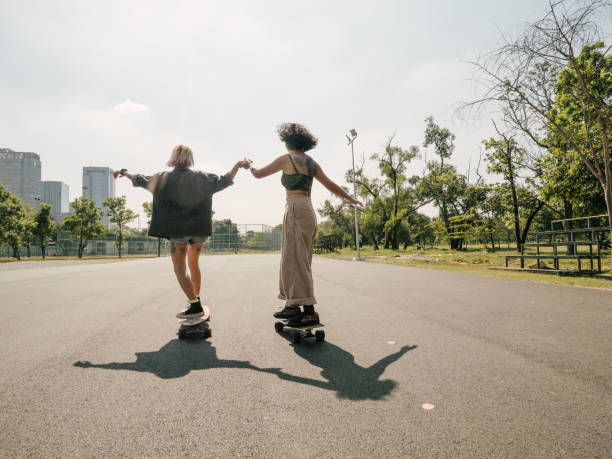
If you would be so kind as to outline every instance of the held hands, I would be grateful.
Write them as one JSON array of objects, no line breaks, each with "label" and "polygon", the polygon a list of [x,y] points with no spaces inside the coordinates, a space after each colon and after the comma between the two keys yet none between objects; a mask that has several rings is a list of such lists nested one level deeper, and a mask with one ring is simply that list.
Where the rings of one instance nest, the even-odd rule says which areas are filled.
[{"label": "held hands", "polygon": [[121,170],[117,170],[113,172],[113,176],[115,180],[116,179],[119,177],[123,177],[127,171],[127,169],[123,168]]},{"label": "held hands", "polygon": [[251,161],[245,158],[244,160],[238,161],[238,166],[241,168],[248,169],[251,167],[252,163]]}]

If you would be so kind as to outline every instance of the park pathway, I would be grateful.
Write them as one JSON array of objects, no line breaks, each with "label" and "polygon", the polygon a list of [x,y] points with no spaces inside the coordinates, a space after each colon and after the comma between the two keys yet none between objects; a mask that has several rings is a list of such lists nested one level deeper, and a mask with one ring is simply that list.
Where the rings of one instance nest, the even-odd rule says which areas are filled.
[{"label": "park pathway", "polygon": [[434,457],[612,457],[612,292],[422,269],[314,258],[315,286],[328,341],[295,346],[273,330],[272,312],[281,301],[275,299],[279,255],[204,256],[205,302],[211,307],[213,336],[209,341],[177,341],[175,312],[183,305],[168,258],[135,260],[102,264],[63,264],[56,267],[0,270],[0,457]]}]

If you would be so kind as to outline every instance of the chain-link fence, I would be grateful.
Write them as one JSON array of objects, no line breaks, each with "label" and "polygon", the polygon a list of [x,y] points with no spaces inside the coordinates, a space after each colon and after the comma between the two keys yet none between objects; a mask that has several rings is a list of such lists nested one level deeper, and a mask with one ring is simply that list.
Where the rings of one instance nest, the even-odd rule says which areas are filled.
[{"label": "chain-link fence", "polygon": [[[169,243],[164,239],[158,242],[157,238],[141,237],[123,241],[122,255],[157,255],[159,246],[159,253],[163,256],[169,254]],[[89,240],[83,252],[83,256],[118,256],[118,250],[114,240]],[[51,243],[47,246],[46,255],[49,257],[59,256],[74,257],[78,256],[78,240],[66,239],[60,239],[55,243]],[[29,247],[29,254],[28,247],[20,247],[19,251],[20,257],[38,257],[42,256],[41,247],[33,245]],[[0,248],[0,257],[13,257],[13,252],[12,248],[4,246]]]},{"label": "chain-link fence", "polygon": [[[202,249],[206,252],[276,252],[281,250],[282,230],[281,225],[274,227],[262,224],[236,224],[228,220],[213,222],[212,236],[208,238]],[[142,236],[127,236],[122,249],[122,255],[158,255],[158,251],[161,256],[169,255],[170,245],[167,239]],[[64,256],[74,257],[78,256],[78,240],[68,238],[67,234],[63,234],[56,243],[50,243],[47,248],[47,257]],[[113,239],[96,239],[88,241],[82,256],[118,256],[117,246]],[[20,257],[41,257],[41,250],[39,246],[32,245],[28,248],[22,246],[19,251]],[[0,257],[13,257],[13,250],[9,247],[3,245],[0,249]]]},{"label": "chain-link fence", "polygon": [[274,227],[262,224],[235,224],[228,220],[222,221],[215,221],[213,225],[213,234],[204,245],[203,250],[212,252],[235,251],[250,251],[275,252],[281,250],[282,234],[282,229],[281,225]]}]

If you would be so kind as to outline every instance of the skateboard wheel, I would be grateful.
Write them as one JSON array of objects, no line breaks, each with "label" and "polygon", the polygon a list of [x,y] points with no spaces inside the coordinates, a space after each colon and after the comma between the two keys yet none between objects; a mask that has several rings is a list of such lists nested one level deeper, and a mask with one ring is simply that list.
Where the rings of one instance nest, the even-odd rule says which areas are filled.
[{"label": "skateboard wheel", "polygon": [[276,322],[274,325],[275,330],[280,333],[283,329],[284,328],[284,324],[281,322]]},{"label": "skateboard wheel", "polygon": [[295,332],[293,335],[293,343],[295,344],[299,344],[301,341],[301,336],[299,332]]},{"label": "skateboard wheel", "polygon": [[321,342],[323,342],[325,338],[325,332],[322,330],[317,330],[315,333],[315,335],[316,341]]}]

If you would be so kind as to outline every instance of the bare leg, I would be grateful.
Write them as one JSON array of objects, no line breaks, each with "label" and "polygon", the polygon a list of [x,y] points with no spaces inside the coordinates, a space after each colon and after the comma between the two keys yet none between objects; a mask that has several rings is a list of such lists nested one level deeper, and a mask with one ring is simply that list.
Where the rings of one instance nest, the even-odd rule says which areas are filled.
[{"label": "bare leg", "polygon": [[174,271],[180,286],[190,301],[196,298],[196,296],[193,285],[189,276],[186,271],[186,262],[185,262],[187,251],[187,243],[171,243],[171,257],[174,267]]},{"label": "bare leg", "polygon": [[188,247],[187,256],[187,260],[190,273],[191,280],[196,296],[200,296],[201,280],[201,273],[199,267],[199,258],[203,245],[204,244],[193,244]]}]

